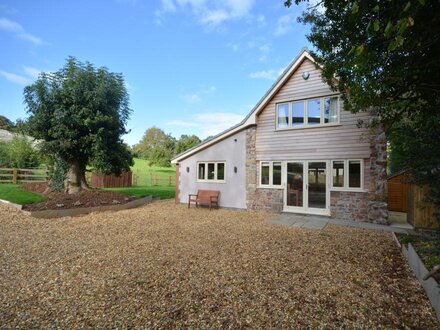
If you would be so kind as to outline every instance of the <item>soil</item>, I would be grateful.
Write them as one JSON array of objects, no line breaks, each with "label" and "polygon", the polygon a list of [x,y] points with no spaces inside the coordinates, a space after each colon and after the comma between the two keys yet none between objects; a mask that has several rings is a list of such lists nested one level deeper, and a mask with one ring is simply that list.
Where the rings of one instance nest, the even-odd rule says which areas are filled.
[{"label": "soil", "polygon": [[48,219],[36,219],[0,204],[0,329],[70,329],[87,328],[110,329],[398,329],[439,329],[435,314],[421,285],[414,276],[389,233],[330,225],[321,231],[272,225],[266,223],[273,215],[260,212],[237,211],[224,209],[216,210],[175,205],[173,201],[159,201],[139,208],[114,212],[98,212],[83,216]]},{"label": "soil", "polygon": [[85,190],[75,194],[67,194],[59,192],[51,192],[47,189],[48,187],[47,183],[31,183],[23,186],[22,189],[37,193],[44,195],[47,199],[46,201],[38,203],[24,205],[22,210],[33,211],[63,209],[82,208],[116,204],[124,204],[134,200],[135,198],[117,192],[105,191],[95,189]]}]

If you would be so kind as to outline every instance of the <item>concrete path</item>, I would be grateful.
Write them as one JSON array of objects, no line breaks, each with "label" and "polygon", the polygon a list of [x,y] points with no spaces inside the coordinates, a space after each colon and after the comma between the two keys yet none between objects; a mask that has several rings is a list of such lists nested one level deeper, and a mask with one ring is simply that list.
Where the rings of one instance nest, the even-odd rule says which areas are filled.
[{"label": "concrete path", "polygon": [[287,213],[282,213],[269,220],[268,223],[282,225],[290,227],[303,228],[309,229],[322,230],[328,224],[340,225],[344,226],[376,230],[380,230],[405,234],[408,233],[408,230],[404,228],[400,228],[392,226],[381,225],[370,223],[351,221],[349,220],[335,219],[323,216],[310,215],[306,215]]}]

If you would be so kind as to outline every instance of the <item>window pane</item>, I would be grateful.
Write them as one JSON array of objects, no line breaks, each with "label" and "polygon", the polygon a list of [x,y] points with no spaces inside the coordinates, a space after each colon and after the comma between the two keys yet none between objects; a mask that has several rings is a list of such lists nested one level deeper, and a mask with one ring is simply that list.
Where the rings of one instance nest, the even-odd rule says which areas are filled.
[{"label": "window pane", "polygon": [[308,125],[313,125],[320,124],[321,111],[320,110],[320,99],[316,99],[312,100],[308,100]]},{"label": "window pane", "polygon": [[205,164],[203,163],[199,163],[198,166],[198,179],[200,180],[204,180],[205,178]]},{"label": "window pane", "polygon": [[277,109],[277,123],[278,127],[288,127],[288,115],[289,117],[288,110],[288,103],[283,103],[285,104],[278,104]]},{"label": "window pane", "polygon": [[224,180],[224,174],[225,164],[223,163],[218,163],[217,166],[217,180]]},{"label": "window pane", "polygon": [[328,97],[330,98],[325,98],[324,103],[324,122],[327,123],[334,123],[338,122],[338,97]]},{"label": "window pane", "polygon": [[269,163],[262,163],[261,172],[261,185],[269,185]]},{"label": "window pane", "polygon": [[302,102],[293,102],[292,105],[292,125],[295,126],[302,126],[304,123],[304,101],[300,101]]},{"label": "window pane", "polygon": [[213,163],[208,163],[208,168],[207,172],[208,176],[208,180],[214,180],[215,178],[214,174],[215,164]]},{"label": "window pane", "polygon": [[273,185],[281,185],[281,162],[274,162],[273,165]]},{"label": "window pane", "polygon": [[344,161],[334,161],[333,164],[333,187],[343,187],[344,185]]},{"label": "window pane", "polygon": [[360,188],[361,186],[361,166],[360,161],[349,161],[349,187],[352,188]]}]

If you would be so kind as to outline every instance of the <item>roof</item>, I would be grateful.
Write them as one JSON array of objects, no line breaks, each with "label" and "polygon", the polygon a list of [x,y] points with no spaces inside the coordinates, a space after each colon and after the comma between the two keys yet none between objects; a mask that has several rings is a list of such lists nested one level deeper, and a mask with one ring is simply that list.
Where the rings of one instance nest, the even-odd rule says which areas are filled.
[{"label": "roof", "polygon": [[176,164],[185,159],[232,135],[239,132],[244,129],[256,125],[256,117],[264,108],[268,104],[275,94],[286,82],[301,64],[303,60],[308,59],[316,64],[316,62],[310,54],[307,48],[303,48],[299,54],[288,66],[273,85],[269,89],[241,122],[207,140],[206,140],[190,149],[187,150],[180,154],[175,156],[171,161],[171,163]]}]

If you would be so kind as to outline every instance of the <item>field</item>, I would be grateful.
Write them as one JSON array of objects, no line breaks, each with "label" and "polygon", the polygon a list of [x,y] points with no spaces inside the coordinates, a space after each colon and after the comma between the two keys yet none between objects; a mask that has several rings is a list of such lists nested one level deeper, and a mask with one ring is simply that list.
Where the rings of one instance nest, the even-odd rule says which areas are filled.
[{"label": "field", "polygon": [[148,160],[138,158],[134,158],[135,164],[130,168],[136,177],[136,186],[151,186],[155,185],[164,186],[169,186],[169,183],[174,186],[175,182],[175,166],[170,167],[150,166],[149,167]]},{"label": "field", "polygon": [[20,184],[0,184],[0,199],[6,200],[16,204],[20,204],[21,205],[35,203],[44,201],[45,197],[39,194],[34,193],[29,191],[22,190]]}]

